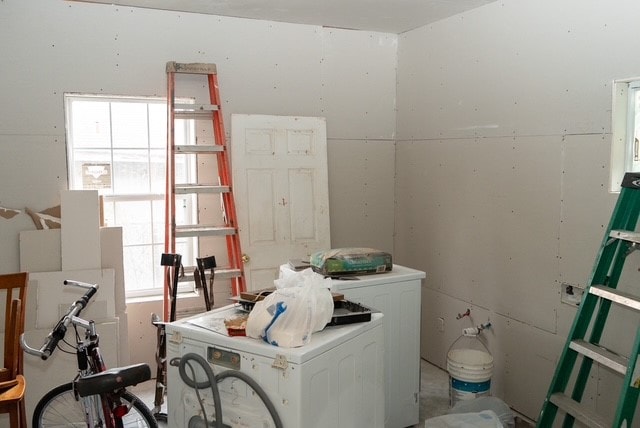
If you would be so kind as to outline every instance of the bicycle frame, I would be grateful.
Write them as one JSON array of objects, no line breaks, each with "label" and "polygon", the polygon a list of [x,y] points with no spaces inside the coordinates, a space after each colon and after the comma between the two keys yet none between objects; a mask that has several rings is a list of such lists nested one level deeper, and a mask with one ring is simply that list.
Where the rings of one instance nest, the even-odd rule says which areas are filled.
[{"label": "bicycle frame", "polygon": [[[44,360],[48,358],[56,348],[60,340],[64,339],[68,326],[72,324],[76,335],[76,356],[78,372],[72,383],[74,396],[77,401],[81,402],[84,409],[87,427],[122,428],[122,418],[131,410],[121,399],[126,387],[149,379],[150,375],[143,374],[143,365],[150,372],[146,363],[113,370],[118,373],[109,373],[101,353],[99,345],[99,339],[94,320],[88,321],[78,316],[89,300],[97,292],[98,286],[74,281],[65,281],[65,284],[74,285],[89,289],[84,296],[73,304],[66,315],[60,319],[39,350],[29,347],[21,336],[21,345],[26,353],[37,356]],[[84,337],[78,332],[78,328],[84,329]]]},{"label": "bicycle frame", "polygon": [[[94,321],[87,322],[77,317],[72,317],[71,322],[75,327],[81,327],[85,329],[85,340],[78,338],[76,348],[78,367],[78,375],[74,382],[89,375],[104,372],[107,368],[99,349],[99,335],[97,334]],[[91,395],[84,397],[77,397],[84,402],[84,407],[87,412],[87,426],[96,426],[96,422],[103,420],[104,426],[109,428],[118,426],[117,425],[112,412],[112,400],[106,393],[98,395]]]}]

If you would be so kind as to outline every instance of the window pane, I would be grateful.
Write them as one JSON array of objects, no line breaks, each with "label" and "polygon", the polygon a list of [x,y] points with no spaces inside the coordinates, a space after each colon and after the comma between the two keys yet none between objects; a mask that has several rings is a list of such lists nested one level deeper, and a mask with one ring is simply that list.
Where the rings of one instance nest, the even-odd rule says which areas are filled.
[{"label": "window pane", "polygon": [[153,269],[154,275],[153,277],[154,287],[162,292],[164,285],[164,267],[160,263],[161,259],[161,255],[164,251],[164,244],[158,244],[153,247]]},{"label": "window pane", "polygon": [[165,208],[165,204],[164,199],[160,200],[156,200],[152,202],[152,207],[153,225],[152,229],[153,237],[154,242],[164,242]]},{"label": "window pane", "polygon": [[117,201],[115,204],[115,220],[117,224],[123,227],[123,246],[135,245],[152,244],[151,201]]},{"label": "window pane", "polygon": [[117,150],[113,149],[113,160],[114,164],[113,169],[114,181],[113,188],[115,194],[141,194],[150,192],[148,154],[148,150]]},{"label": "window pane", "polygon": [[182,255],[182,261],[183,265],[188,266],[195,266],[194,254],[193,250],[197,244],[197,238],[193,237],[189,238],[176,238],[176,252]]},{"label": "window pane", "polygon": [[149,104],[149,123],[150,147],[157,148],[166,149],[167,143],[167,110],[166,103]]},{"label": "window pane", "polygon": [[70,177],[74,189],[85,190],[99,190],[99,194],[111,194],[112,185],[111,150],[107,149],[102,150],[96,149],[86,149],[82,150],[78,149],[74,151],[73,163]]},{"label": "window pane", "polygon": [[166,148],[160,149],[152,149],[150,152],[150,173],[151,193],[160,194],[164,194],[165,190],[165,185],[166,175],[165,171],[166,159]]},{"label": "window pane", "polygon": [[183,225],[194,224],[196,216],[194,210],[196,200],[195,195],[176,195],[175,199],[176,203],[175,210],[175,220],[177,225]]},{"label": "window pane", "polygon": [[640,140],[640,89],[636,89],[634,92],[634,101],[635,112],[634,129],[635,149],[636,147],[634,162],[640,162],[640,148],[638,147],[638,143]]},{"label": "window pane", "polygon": [[190,126],[194,120],[176,119],[174,123],[174,141],[176,145],[180,145],[191,144],[189,135]]},{"label": "window pane", "polygon": [[629,159],[627,163],[627,172],[633,172],[640,171],[640,90],[637,86],[629,89],[630,104],[629,105],[629,114],[628,119],[630,123],[630,127],[628,128],[629,136],[627,155]]},{"label": "window pane", "polygon": [[113,137],[113,148],[147,148],[149,145],[148,140],[147,107],[147,103],[123,102],[112,102],[111,106]]},{"label": "window pane", "polygon": [[75,148],[109,148],[111,144],[110,141],[110,126],[109,103],[105,101],[95,101],[73,100],[71,104],[70,130]]},{"label": "window pane", "polygon": [[152,246],[135,246],[133,247],[125,247],[123,252],[124,258],[125,283],[128,292],[154,288],[153,279],[153,268],[150,262],[152,259]]}]

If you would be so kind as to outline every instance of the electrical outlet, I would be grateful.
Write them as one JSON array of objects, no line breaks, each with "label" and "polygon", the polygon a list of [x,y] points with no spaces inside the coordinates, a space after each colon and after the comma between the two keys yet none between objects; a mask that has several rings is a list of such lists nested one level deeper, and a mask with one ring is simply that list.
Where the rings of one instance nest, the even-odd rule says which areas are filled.
[{"label": "electrical outlet", "polygon": [[444,327],[444,318],[442,317],[438,317],[437,320],[437,327],[439,332],[444,332],[445,328]]},{"label": "electrical outlet", "polygon": [[566,283],[561,283],[561,302],[574,306],[579,306],[581,302],[584,289],[578,286]]}]

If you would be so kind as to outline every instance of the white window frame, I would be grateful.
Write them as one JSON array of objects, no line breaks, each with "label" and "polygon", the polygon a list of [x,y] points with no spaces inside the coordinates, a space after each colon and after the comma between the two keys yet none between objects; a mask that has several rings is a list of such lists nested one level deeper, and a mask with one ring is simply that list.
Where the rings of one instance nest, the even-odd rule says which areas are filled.
[{"label": "white window frame", "polygon": [[636,117],[640,114],[636,100],[640,90],[640,76],[635,78],[621,79],[613,82],[612,106],[612,131],[610,177],[610,192],[619,193],[622,180],[626,172],[640,172],[640,147],[635,142],[635,138],[640,132],[636,127],[640,127]]},{"label": "white window frame", "polygon": [[[76,149],[75,138],[72,125],[74,101],[123,102],[154,104],[166,104],[166,98],[156,97],[146,97],[120,96],[96,94],[64,93],[66,125],[67,166],[69,189],[84,189],[83,184],[75,172],[76,165],[76,150],[88,151],[85,147]],[[125,288],[126,298],[149,297],[163,296],[164,282],[163,269],[160,265],[160,256],[164,249],[164,236],[158,239],[152,231],[157,230],[164,230],[164,216],[162,216],[162,225],[151,225],[151,244],[146,243],[138,246],[151,246],[152,259],[147,267],[147,271],[151,270],[153,274],[148,287],[142,288],[127,286],[135,276],[133,263],[127,261],[126,252],[127,247],[136,247],[135,243],[129,243],[123,238]],[[114,194],[111,187],[104,189],[97,189],[103,200],[105,205],[112,204],[149,201],[150,203],[161,201],[164,207],[164,193],[132,193]],[[197,240],[187,240],[183,242],[175,242],[184,260],[190,260],[196,252]],[[176,132],[180,133],[182,128],[183,135],[177,135],[175,139],[182,139],[186,142],[195,140],[195,131],[194,120],[185,121],[184,127],[176,127]],[[111,156],[110,160],[112,180],[117,179],[114,164],[113,125],[111,113],[109,119],[109,146],[98,149],[103,151],[110,150]],[[185,195],[182,206],[185,216],[197,216],[197,200],[190,195]],[[189,179],[196,174],[196,162],[189,157],[184,168]],[[194,282],[180,283],[178,293],[194,292]],[[147,132],[147,159],[151,159],[152,148],[150,132]],[[163,123],[163,129],[158,131],[166,133],[166,119]],[[162,159],[166,159],[166,143],[163,152]],[[113,224],[104,224],[108,226],[120,226],[116,220]],[[150,127],[149,115],[147,114],[146,127]],[[163,181],[160,188],[164,189],[164,172],[162,173]],[[189,103],[194,101],[186,99],[180,103]],[[127,232],[123,225],[123,236]]]}]

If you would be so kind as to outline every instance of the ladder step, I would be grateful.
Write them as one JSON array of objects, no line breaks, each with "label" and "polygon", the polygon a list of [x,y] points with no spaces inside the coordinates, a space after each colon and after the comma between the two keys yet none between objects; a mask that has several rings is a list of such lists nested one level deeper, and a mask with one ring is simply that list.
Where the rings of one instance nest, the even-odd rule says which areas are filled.
[{"label": "ladder step", "polygon": [[207,119],[212,119],[214,114],[210,111],[174,111],[174,119],[192,119],[196,120]]},{"label": "ladder step", "polygon": [[210,112],[217,111],[220,109],[219,105],[213,104],[174,104],[174,110],[180,111],[197,112],[203,112],[207,111]]},{"label": "ladder step", "polygon": [[[237,278],[241,276],[241,270],[228,267],[214,268],[215,279],[224,279]],[[180,282],[194,282],[194,266],[184,266],[184,276],[180,278]],[[209,273],[207,272],[207,278],[209,277]]]},{"label": "ladder step", "polygon": [[236,232],[235,228],[231,227],[217,226],[189,225],[191,226],[176,226],[175,233],[175,237],[192,237],[213,236],[217,236],[234,235]]},{"label": "ladder step", "polygon": [[615,289],[609,287],[601,286],[591,286],[588,293],[593,294],[623,306],[628,307],[632,309],[640,311],[640,301],[637,296]]},{"label": "ladder step", "polygon": [[583,340],[575,340],[570,343],[570,348],[579,353],[625,376],[627,370],[628,360],[624,357],[608,350],[608,349],[588,342]]},{"label": "ladder step", "polygon": [[627,241],[635,243],[640,243],[640,232],[621,230],[613,230],[609,232],[609,237],[613,238]]},{"label": "ladder step", "polygon": [[560,409],[573,416],[577,420],[581,422],[590,428],[609,428],[609,423],[601,416],[592,411],[591,408],[583,404],[579,403],[562,393],[555,393],[550,396],[549,400]]},{"label": "ladder step", "polygon": [[174,146],[175,152],[178,154],[206,154],[223,152],[226,146],[217,144],[208,144],[196,145],[190,144],[192,145],[178,145]]},{"label": "ladder step", "polygon": [[175,194],[204,194],[227,193],[231,190],[229,186],[212,185],[193,184],[180,184],[175,186]]},{"label": "ladder step", "polygon": [[217,69],[215,64],[205,63],[179,63],[174,61],[166,62],[166,72],[182,73],[193,74],[217,74]]}]

